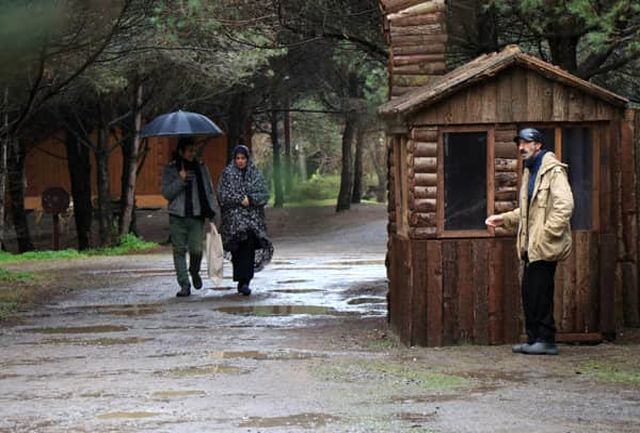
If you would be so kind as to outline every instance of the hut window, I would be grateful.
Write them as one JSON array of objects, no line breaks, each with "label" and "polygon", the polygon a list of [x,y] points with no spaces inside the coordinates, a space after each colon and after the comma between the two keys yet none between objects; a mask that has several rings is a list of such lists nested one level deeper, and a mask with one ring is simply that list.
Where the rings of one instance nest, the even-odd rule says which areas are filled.
[{"label": "hut window", "polygon": [[484,223],[487,213],[487,182],[488,178],[487,167],[487,155],[488,147],[487,132],[448,132],[443,134],[444,178],[444,231],[473,230],[486,230]]},{"label": "hut window", "polygon": [[569,179],[574,197],[575,208],[571,222],[573,230],[588,230],[593,228],[593,190],[594,182],[593,159],[594,155],[592,134],[590,129],[586,127],[574,127],[572,128],[563,128],[562,133],[562,160],[569,165]]}]

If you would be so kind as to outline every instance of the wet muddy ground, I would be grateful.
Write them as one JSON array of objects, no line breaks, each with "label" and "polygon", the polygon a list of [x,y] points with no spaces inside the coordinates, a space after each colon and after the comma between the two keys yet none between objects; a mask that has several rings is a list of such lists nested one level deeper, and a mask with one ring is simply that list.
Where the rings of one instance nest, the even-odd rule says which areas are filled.
[{"label": "wet muddy ground", "polygon": [[198,432],[453,432],[548,432],[553,433],[640,432],[640,333],[631,329],[616,342],[592,346],[561,346],[560,357],[532,357],[512,355],[508,346],[486,347],[406,348],[397,344],[386,328],[385,233],[384,209],[375,210],[319,231],[281,230],[276,238],[276,257],[272,264],[256,278],[252,297],[239,296],[228,278],[222,287],[212,288],[209,282],[189,299],[177,299],[170,253],[32,265],[75,289],[45,306],[19,315],[18,320],[0,329],[0,432]]}]

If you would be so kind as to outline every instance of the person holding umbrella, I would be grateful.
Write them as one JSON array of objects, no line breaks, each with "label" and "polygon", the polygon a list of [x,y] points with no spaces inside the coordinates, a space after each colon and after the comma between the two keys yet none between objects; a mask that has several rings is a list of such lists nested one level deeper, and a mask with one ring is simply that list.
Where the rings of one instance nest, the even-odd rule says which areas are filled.
[{"label": "person holding umbrella", "polygon": [[245,145],[239,145],[234,148],[230,164],[224,169],[219,182],[218,189],[222,213],[221,233],[224,250],[231,253],[233,268],[233,280],[237,282],[237,291],[246,296],[251,295],[250,283],[254,276],[254,272],[258,272],[271,260],[273,253],[273,246],[267,235],[264,208],[269,198],[269,193],[263,176],[250,159],[250,151]]},{"label": "person holding umbrella", "polygon": [[[173,248],[174,265],[180,290],[176,293],[178,297],[186,297],[191,295],[190,273],[194,289],[202,289],[203,283],[199,274],[203,254],[204,220],[219,221],[219,206],[213,187],[211,177],[206,165],[196,159],[196,150],[194,136],[216,137],[222,135],[222,130],[210,119],[202,114],[180,110],[160,115],[146,125],[141,132],[141,138],[167,136],[178,137],[178,144],[172,160],[166,166],[163,173],[161,190],[163,195],[169,202],[168,209],[170,217],[170,235]],[[186,255],[188,251],[191,260],[187,269]]]},{"label": "person holding umbrella", "polygon": [[[218,203],[214,191],[210,174],[205,164],[196,159],[196,148],[194,140],[191,136],[181,136],[178,141],[177,147],[172,159],[165,167],[162,180],[162,194],[169,201],[168,210],[170,221],[170,235],[173,248],[173,259],[178,283],[180,288],[176,295],[183,298],[191,295],[191,287],[189,279],[190,274],[193,287],[197,290],[202,288],[203,284],[200,274],[200,270],[203,253],[204,223],[205,217],[212,221],[220,215]],[[189,264],[188,269],[186,259],[187,251],[189,255]]]}]

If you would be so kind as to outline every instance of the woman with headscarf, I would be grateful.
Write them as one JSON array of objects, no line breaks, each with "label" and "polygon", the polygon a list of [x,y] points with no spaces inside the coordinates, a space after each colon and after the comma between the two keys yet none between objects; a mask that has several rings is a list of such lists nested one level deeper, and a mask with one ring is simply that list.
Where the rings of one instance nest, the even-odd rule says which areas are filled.
[{"label": "woman with headscarf", "polygon": [[[203,284],[200,274],[200,270],[203,252],[204,224],[205,217],[212,221],[220,215],[217,199],[213,189],[211,177],[206,165],[196,158],[196,150],[193,138],[189,137],[181,137],[178,142],[177,148],[170,163],[164,169],[162,181],[162,194],[169,202],[168,209],[170,221],[170,235],[173,248],[174,265],[180,290],[175,296],[186,297],[191,295],[189,275],[196,290],[201,289]],[[189,252],[189,267],[187,268],[186,256]]]},{"label": "woman with headscarf", "polygon": [[251,295],[250,283],[254,276],[254,272],[258,272],[271,260],[273,253],[273,246],[267,235],[264,208],[269,198],[269,192],[263,176],[250,159],[250,151],[245,145],[239,145],[234,148],[231,162],[224,170],[219,181],[218,190],[222,213],[221,233],[224,250],[231,253],[233,268],[233,280],[237,282],[237,291],[246,296]]}]

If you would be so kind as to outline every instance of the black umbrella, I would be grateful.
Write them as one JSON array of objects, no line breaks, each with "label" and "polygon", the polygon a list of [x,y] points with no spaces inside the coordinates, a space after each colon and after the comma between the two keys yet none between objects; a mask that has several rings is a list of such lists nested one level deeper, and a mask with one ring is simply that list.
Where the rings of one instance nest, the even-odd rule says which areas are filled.
[{"label": "black umbrella", "polygon": [[197,135],[204,136],[219,136],[223,134],[222,130],[212,121],[207,117],[199,113],[189,112],[178,110],[178,111],[161,115],[154,119],[142,129],[141,136],[143,138],[154,136],[193,136]]}]

